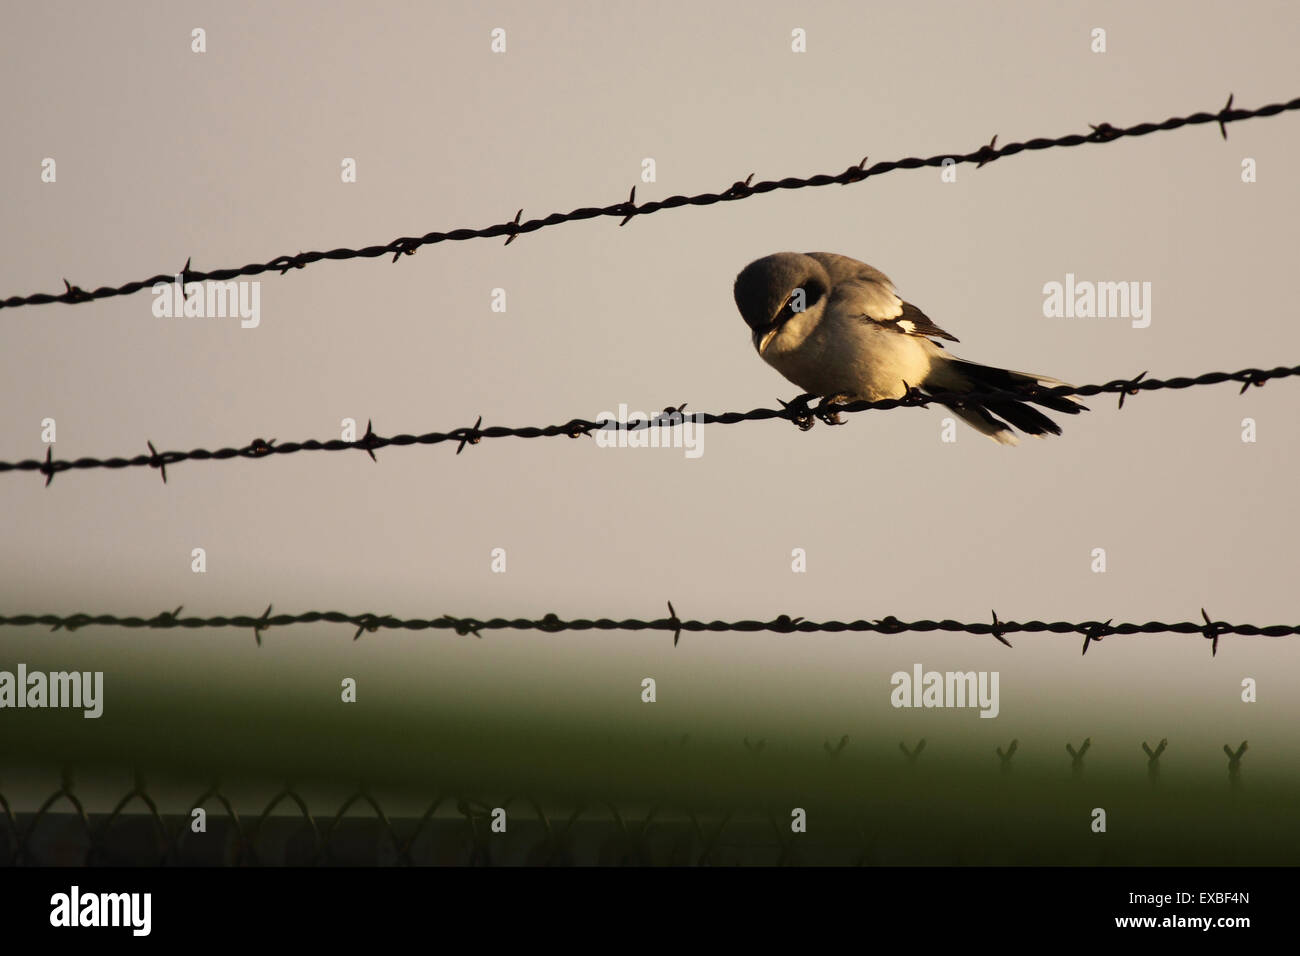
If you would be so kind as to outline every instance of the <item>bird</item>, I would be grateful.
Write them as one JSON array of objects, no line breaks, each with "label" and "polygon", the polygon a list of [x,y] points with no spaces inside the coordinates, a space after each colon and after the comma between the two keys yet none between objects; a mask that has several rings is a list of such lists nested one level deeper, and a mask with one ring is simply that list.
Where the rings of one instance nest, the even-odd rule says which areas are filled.
[{"label": "bird", "polygon": [[[754,260],[737,275],[733,291],[737,308],[750,329],[752,342],[760,357],[808,395],[823,399],[813,414],[829,424],[844,424],[831,406],[857,400],[900,399],[915,389],[923,393],[979,393],[969,401],[951,398],[939,400],[966,423],[1003,446],[1019,443],[1014,428],[1038,438],[1062,434],[1058,424],[1030,403],[1072,416],[1088,409],[1076,398],[1044,391],[1067,383],[1051,377],[977,364],[951,355],[938,340],[959,342],[914,305],[901,299],[888,276],[864,262],[840,254],[780,252]],[[800,420],[800,428],[811,428],[812,418]]]}]

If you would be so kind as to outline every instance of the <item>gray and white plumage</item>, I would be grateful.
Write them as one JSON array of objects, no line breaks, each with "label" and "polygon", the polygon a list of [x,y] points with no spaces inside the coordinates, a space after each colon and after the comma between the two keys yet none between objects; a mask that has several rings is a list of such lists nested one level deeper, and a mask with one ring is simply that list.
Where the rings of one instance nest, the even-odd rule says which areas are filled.
[{"label": "gray and white plumage", "polygon": [[958,342],[916,307],[900,299],[889,277],[865,263],[838,254],[783,252],[757,259],[742,270],[735,281],[734,296],[738,309],[751,330],[753,345],[767,363],[806,392],[838,401],[902,398],[910,386],[925,392],[1006,393],[978,402],[945,405],[957,416],[998,443],[1014,445],[1018,440],[1011,426],[1037,437],[1061,433],[1058,425],[1027,402],[1071,415],[1087,409],[1073,397],[1041,394],[1041,389],[1066,384],[1056,379],[976,364],[953,357],[935,338]]}]

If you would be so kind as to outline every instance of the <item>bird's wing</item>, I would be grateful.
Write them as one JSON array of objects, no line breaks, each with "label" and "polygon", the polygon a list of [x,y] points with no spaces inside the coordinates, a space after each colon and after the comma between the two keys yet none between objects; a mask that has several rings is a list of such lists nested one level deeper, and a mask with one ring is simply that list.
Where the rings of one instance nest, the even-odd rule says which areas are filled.
[{"label": "bird's wing", "polygon": [[867,321],[902,334],[959,341],[956,337],[939,327],[918,308],[898,297],[891,283],[880,274],[876,273],[880,278],[857,277],[843,280],[835,283],[829,308],[843,308],[851,314],[859,314]]},{"label": "bird's wing", "polygon": [[901,300],[888,276],[871,266],[858,260],[834,253],[815,252],[806,254],[821,263],[830,277],[835,296],[845,296],[845,304],[851,312],[856,309],[868,320],[899,333],[932,338],[940,338],[955,342],[960,340],[939,327],[917,307]]}]

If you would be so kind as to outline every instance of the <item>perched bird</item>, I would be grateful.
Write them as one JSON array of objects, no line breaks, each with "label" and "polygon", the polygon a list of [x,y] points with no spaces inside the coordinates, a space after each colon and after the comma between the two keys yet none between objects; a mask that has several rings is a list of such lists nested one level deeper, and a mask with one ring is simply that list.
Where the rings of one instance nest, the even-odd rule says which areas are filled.
[{"label": "perched bird", "polygon": [[1056,379],[976,364],[951,356],[936,339],[958,340],[932,322],[921,310],[899,298],[889,277],[865,263],[838,254],[782,252],[761,258],[747,265],[735,279],[734,296],[739,311],[752,332],[753,345],[766,362],[807,393],[823,397],[816,415],[831,424],[841,423],[830,405],[851,401],[903,398],[911,387],[923,392],[998,393],[993,397],[943,403],[957,416],[1000,444],[1014,445],[1019,441],[1011,426],[1036,437],[1060,433],[1060,426],[1027,402],[1070,415],[1087,409],[1073,397],[1042,393],[1043,389],[1066,384]]}]

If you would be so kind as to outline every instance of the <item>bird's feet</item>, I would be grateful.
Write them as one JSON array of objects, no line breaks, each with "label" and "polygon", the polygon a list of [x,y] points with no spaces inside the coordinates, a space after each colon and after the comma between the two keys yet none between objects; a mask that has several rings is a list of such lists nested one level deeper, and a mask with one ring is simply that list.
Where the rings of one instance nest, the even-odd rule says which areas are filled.
[{"label": "bird's feet", "polygon": [[850,396],[842,394],[824,396],[816,409],[809,408],[808,402],[814,395],[804,394],[790,402],[778,399],[783,408],[791,413],[791,420],[803,431],[810,430],[818,419],[829,425],[845,425],[835,407],[852,401]]},{"label": "bird's feet", "polygon": [[801,431],[806,431],[812,428],[815,422],[813,410],[808,407],[808,399],[814,396],[807,394],[803,394],[789,402],[777,398],[783,408],[791,413],[791,419]]},{"label": "bird's feet", "polygon": [[842,420],[839,413],[833,406],[845,404],[850,401],[850,397],[842,394],[837,394],[824,397],[814,413],[816,417],[828,425],[839,425],[846,424]]}]

